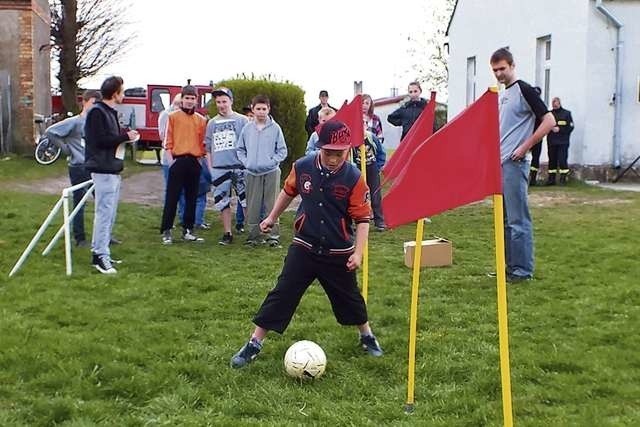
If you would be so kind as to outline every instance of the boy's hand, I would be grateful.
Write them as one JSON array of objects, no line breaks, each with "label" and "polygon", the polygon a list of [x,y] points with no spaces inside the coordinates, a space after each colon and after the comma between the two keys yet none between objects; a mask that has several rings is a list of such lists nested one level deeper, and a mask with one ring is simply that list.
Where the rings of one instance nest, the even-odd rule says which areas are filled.
[{"label": "boy's hand", "polygon": [[263,233],[267,233],[270,232],[275,222],[275,221],[270,218],[271,217],[266,217],[260,224],[260,229]]},{"label": "boy's hand", "polygon": [[360,253],[354,252],[349,258],[346,265],[348,270],[351,271],[358,269],[360,267],[362,260],[362,254]]}]

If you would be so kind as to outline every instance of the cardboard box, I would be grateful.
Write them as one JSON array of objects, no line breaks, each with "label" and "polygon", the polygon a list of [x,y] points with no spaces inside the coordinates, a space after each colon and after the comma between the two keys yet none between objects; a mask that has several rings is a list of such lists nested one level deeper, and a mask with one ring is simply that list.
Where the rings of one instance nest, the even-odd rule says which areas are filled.
[{"label": "cardboard box", "polygon": [[[435,267],[448,266],[452,265],[452,244],[449,240],[441,238],[436,239],[422,241],[421,259],[420,262],[421,267]],[[416,246],[415,241],[404,242],[404,261],[406,266],[413,269],[414,255]]]}]

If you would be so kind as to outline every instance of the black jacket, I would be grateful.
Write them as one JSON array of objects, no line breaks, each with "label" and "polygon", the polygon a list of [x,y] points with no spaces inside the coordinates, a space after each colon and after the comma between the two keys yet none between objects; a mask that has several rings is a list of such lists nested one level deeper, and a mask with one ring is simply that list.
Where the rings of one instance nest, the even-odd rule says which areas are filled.
[{"label": "black jacket", "polygon": [[[319,123],[318,112],[323,108],[321,104],[318,105],[310,109],[307,116],[305,124],[305,129],[307,132],[309,138],[314,131],[316,127]],[[333,109],[336,111],[338,110],[332,106],[328,104],[328,107]]]},{"label": "black jacket", "polygon": [[109,174],[119,174],[123,169],[124,161],[115,157],[117,146],[128,140],[127,134],[121,130],[118,120],[118,112],[103,102],[97,102],[89,111],[86,118],[84,130],[85,138],[85,168],[90,172]]},{"label": "black jacket", "polygon": [[556,120],[556,125],[559,129],[558,133],[551,131],[547,136],[547,141],[548,145],[569,145],[570,141],[570,135],[574,128],[573,120],[570,112],[562,107],[558,109],[554,109],[551,111]]},{"label": "black jacket", "polygon": [[428,102],[426,99],[422,98],[416,101],[409,101],[387,116],[387,121],[395,126],[402,126],[402,134],[401,138],[403,139],[424,109]]}]

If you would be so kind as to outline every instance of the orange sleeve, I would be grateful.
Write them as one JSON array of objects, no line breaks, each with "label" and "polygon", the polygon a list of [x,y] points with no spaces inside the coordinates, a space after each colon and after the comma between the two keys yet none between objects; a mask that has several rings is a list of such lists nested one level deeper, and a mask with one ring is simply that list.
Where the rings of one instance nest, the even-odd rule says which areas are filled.
[{"label": "orange sleeve", "polygon": [[200,142],[199,146],[201,151],[201,157],[206,156],[205,136],[207,121],[203,116],[201,122],[199,129],[198,136]]},{"label": "orange sleeve", "polygon": [[174,133],[173,127],[175,122],[174,120],[174,116],[171,114],[169,114],[168,121],[166,136],[166,140],[165,149],[168,151],[172,152],[174,147],[174,137],[173,133]]},{"label": "orange sleeve", "polygon": [[291,197],[296,197],[299,193],[297,187],[297,178],[295,168],[295,163],[294,163],[289,174],[284,183],[283,190],[285,193]]},{"label": "orange sleeve", "polygon": [[351,192],[349,200],[348,215],[357,223],[369,222],[371,213],[370,196],[369,188],[361,175]]}]

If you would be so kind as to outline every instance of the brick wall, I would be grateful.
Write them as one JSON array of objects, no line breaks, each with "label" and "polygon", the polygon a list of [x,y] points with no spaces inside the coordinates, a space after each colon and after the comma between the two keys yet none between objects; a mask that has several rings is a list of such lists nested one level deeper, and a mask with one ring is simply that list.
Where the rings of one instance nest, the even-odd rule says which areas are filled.
[{"label": "brick wall", "polygon": [[22,152],[26,151],[34,137],[35,130],[33,120],[34,108],[33,41],[32,12],[29,10],[21,10],[19,17],[19,26],[21,34],[19,45],[18,68],[19,77],[17,102],[18,106],[17,115],[16,131],[15,135],[17,139],[15,146],[18,152]]}]

